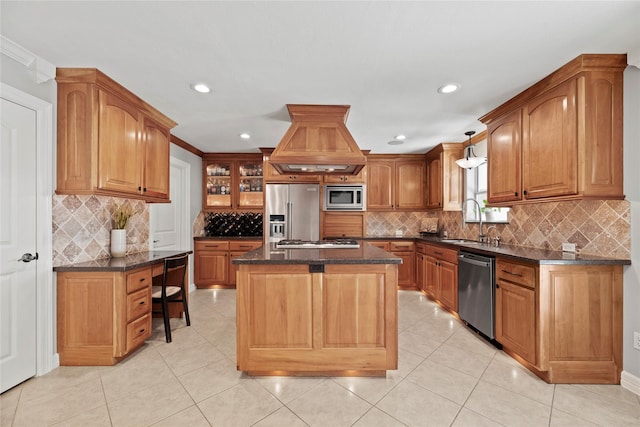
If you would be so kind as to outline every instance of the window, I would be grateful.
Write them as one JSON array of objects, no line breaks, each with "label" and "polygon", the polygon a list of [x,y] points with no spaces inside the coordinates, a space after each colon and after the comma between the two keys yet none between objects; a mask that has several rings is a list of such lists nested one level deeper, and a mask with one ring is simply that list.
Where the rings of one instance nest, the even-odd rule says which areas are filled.
[{"label": "window", "polygon": [[[486,208],[488,175],[487,162],[473,169],[465,169],[465,199],[473,199],[477,201],[481,211],[483,221],[488,222],[508,222],[508,214],[509,208]],[[479,218],[478,213],[478,206],[471,202],[465,204],[464,221],[473,222],[478,222]],[[486,156],[486,140],[479,143],[474,146],[474,152],[479,156]],[[487,219],[487,211],[489,214]]]}]

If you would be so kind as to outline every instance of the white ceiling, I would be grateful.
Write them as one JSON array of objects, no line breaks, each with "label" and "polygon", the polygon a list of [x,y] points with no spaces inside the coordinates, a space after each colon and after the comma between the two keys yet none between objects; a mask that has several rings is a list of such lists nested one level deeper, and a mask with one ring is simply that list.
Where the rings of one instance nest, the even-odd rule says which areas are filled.
[{"label": "white ceiling", "polygon": [[[360,147],[375,153],[423,153],[440,142],[465,141],[464,131],[485,129],[478,118],[582,53],[628,53],[640,49],[640,1],[570,2],[507,2],[299,1],[279,2],[273,1],[85,2],[12,2],[3,0],[0,5],[2,35],[58,67],[96,67],[179,123],[172,133],[204,152],[258,152],[258,147],[275,147],[290,124],[285,104],[347,104],[352,106],[347,125]],[[437,87],[452,80],[462,85],[461,91],[448,95],[437,94]],[[190,83],[207,82],[214,90],[205,96],[190,90]],[[404,145],[392,146],[386,143],[399,133],[408,135]],[[243,131],[253,135],[247,142],[238,137]]]}]

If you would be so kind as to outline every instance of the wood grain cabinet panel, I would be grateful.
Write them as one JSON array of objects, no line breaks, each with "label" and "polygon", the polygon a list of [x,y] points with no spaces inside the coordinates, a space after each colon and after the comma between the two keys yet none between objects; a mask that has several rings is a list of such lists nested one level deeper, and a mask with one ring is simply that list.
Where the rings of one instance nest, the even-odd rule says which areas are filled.
[{"label": "wood grain cabinet panel", "polygon": [[461,210],[463,194],[463,170],[454,162],[463,156],[463,144],[457,143],[442,143],[437,146],[426,154],[426,172],[427,176],[426,193],[426,208],[447,211],[457,211]]},{"label": "wood grain cabinet panel", "polygon": [[322,234],[324,238],[331,238],[360,237],[364,237],[365,233],[365,212],[322,212]]},{"label": "wood grain cabinet panel", "polygon": [[237,266],[232,263],[233,259],[261,246],[262,240],[243,240],[196,240],[194,243],[194,282],[197,288],[234,288],[236,283]]},{"label": "wood grain cabinet panel", "polygon": [[169,165],[170,129],[177,124],[95,68],[58,68],[56,78],[58,86],[57,185],[56,192],[60,194],[99,194],[140,199],[150,202],[167,202],[169,198]]},{"label": "wood grain cabinet panel", "polygon": [[546,381],[552,383],[592,383],[619,384],[622,366],[622,265],[561,265],[547,264],[537,265],[498,258],[496,260],[496,340],[502,344],[505,351],[525,361],[525,366]]},{"label": "wood grain cabinet panel", "polygon": [[488,202],[497,205],[506,205],[544,199],[567,200],[588,198],[607,199],[623,199],[622,162],[623,72],[626,66],[626,54],[586,54],[580,56],[479,119],[488,126]]},{"label": "wood grain cabinet panel", "polygon": [[413,210],[421,210],[426,208],[426,163],[423,155],[403,155],[399,156],[379,155],[370,155],[367,159],[367,211]]},{"label": "wood grain cabinet panel", "polygon": [[458,308],[458,251],[438,245],[420,243],[418,251],[422,256],[421,258],[422,266],[416,268],[422,268],[423,282],[422,290],[429,296],[438,302],[444,307],[450,311],[457,312]]},{"label": "wood grain cabinet panel", "polygon": [[325,265],[323,273],[310,273],[308,265],[260,265],[242,264],[238,273],[237,353],[238,369],[260,375],[280,375],[284,372],[300,375],[363,375],[383,375],[386,369],[397,369],[397,298],[396,265]]}]

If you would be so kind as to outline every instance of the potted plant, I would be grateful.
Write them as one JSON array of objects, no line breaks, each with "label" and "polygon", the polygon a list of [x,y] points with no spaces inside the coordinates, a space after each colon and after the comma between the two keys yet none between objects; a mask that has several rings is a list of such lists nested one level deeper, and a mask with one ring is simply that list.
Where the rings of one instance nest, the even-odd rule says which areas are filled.
[{"label": "potted plant", "polygon": [[124,257],[126,253],[126,227],[131,217],[133,216],[134,212],[129,204],[123,203],[115,208],[113,215],[114,227],[111,231],[111,240],[110,244],[111,254],[112,257]]},{"label": "potted plant", "polygon": [[481,212],[484,213],[486,222],[492,222],[496,220],[495,213],[499,212],[501,211],[499,207],[491,207],[487,206],[488,202],[487,199],[483,199],[483,207],[481,208]]}]

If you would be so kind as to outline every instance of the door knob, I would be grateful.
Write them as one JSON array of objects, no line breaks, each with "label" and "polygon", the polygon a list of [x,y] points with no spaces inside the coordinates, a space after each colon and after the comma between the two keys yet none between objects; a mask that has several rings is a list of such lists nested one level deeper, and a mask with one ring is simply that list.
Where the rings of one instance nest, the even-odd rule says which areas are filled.
[{"label": "door knob", "polygon": [[27,263],[38,259],[38,253],[35,254],[35,256],[30,253],[24,253],[21,258],[16,261],[21,261]]}]

